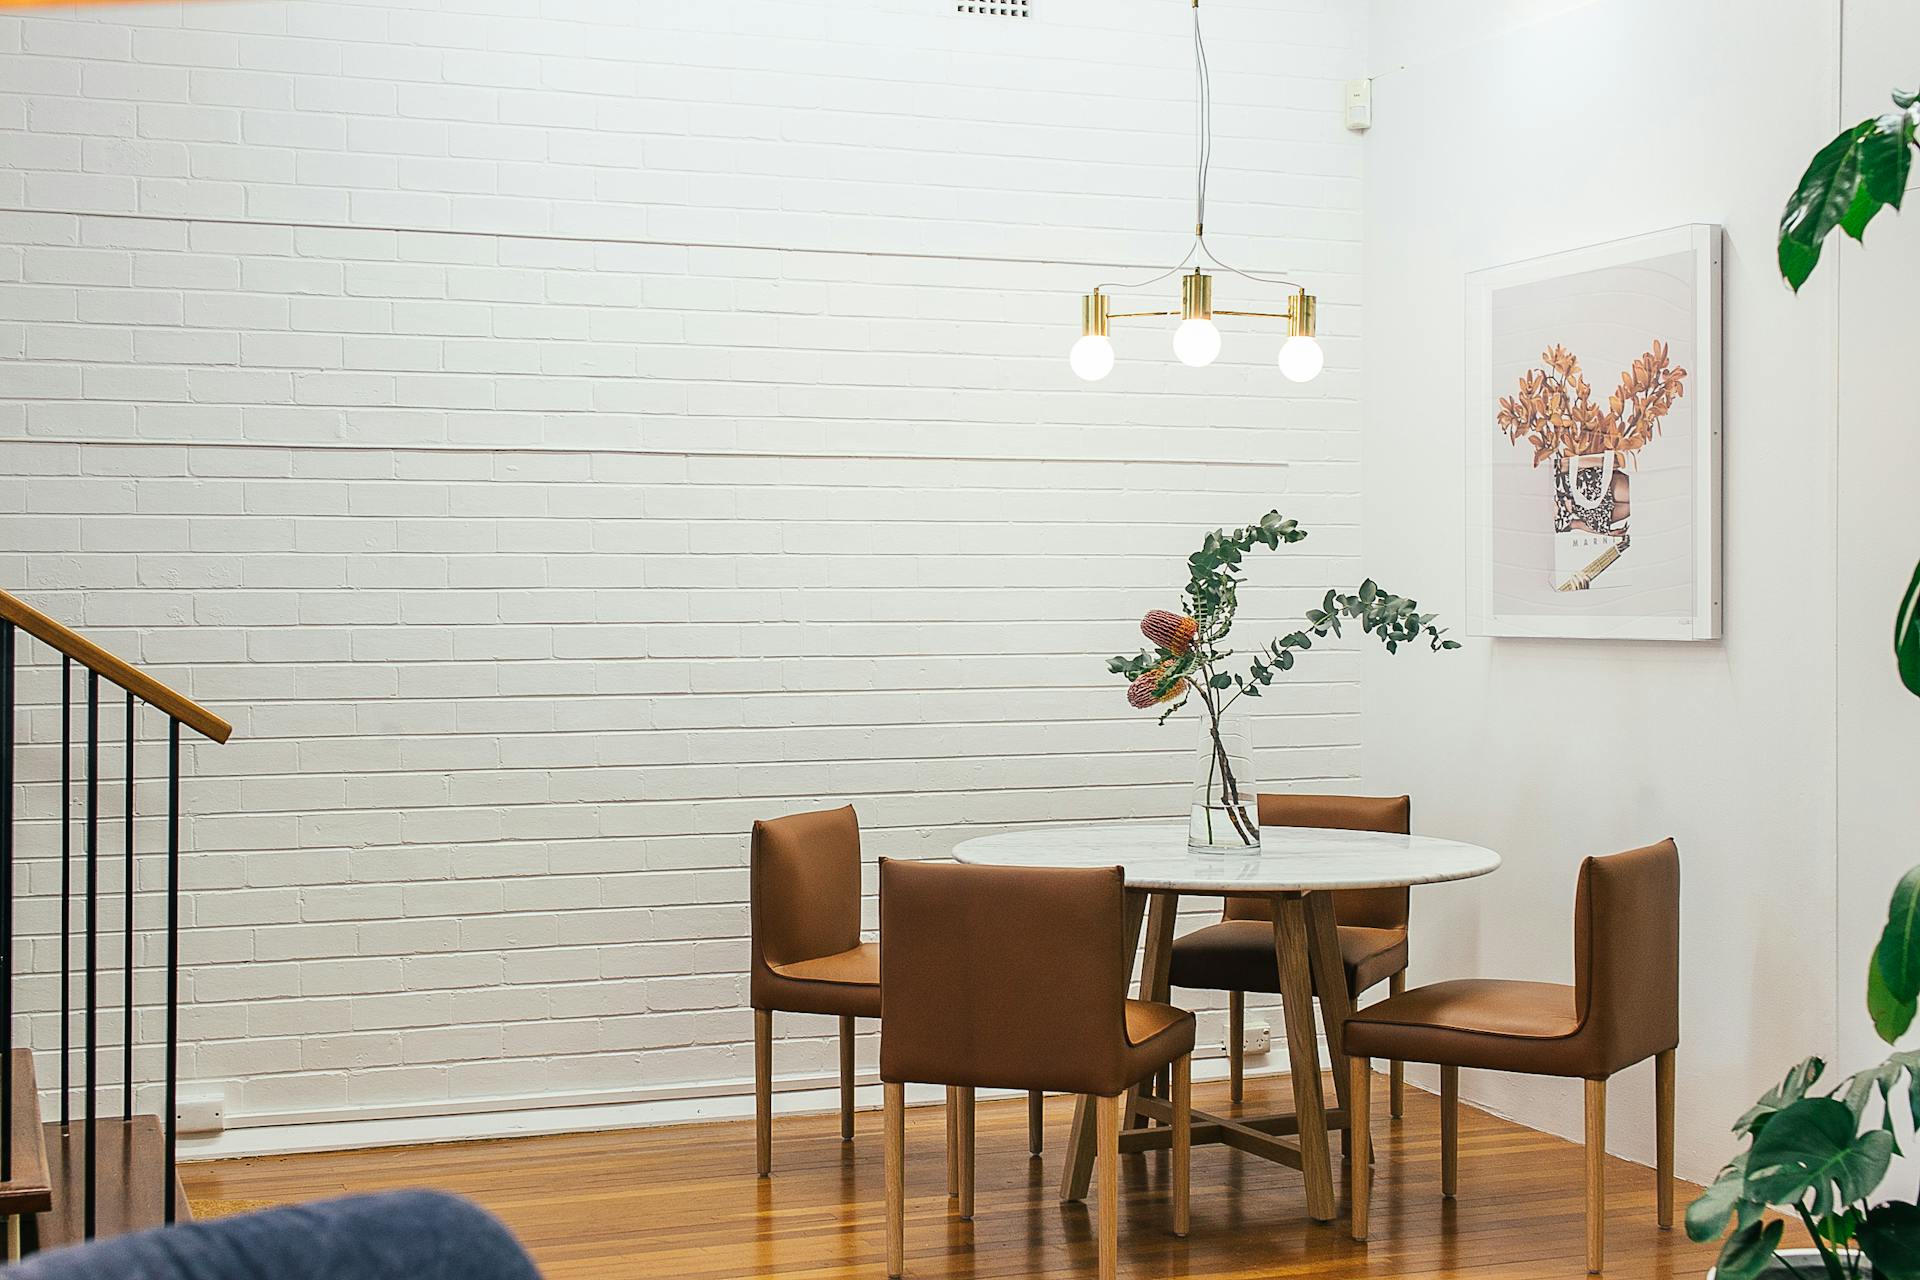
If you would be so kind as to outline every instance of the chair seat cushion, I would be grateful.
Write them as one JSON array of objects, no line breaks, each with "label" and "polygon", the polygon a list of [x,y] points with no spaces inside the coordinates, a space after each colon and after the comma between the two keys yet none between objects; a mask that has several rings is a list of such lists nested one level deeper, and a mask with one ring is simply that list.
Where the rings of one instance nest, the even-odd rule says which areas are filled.
[{"label": "chair seat cushion", "polygon": [[1128,999],[1125,1006],[1125,1021],[1127,1073],[1131,1081],[1143,1079],[1179,1057],[1192,1052],[1196,1036],[1196,1020],[1192,1013],[1168,1004]]},{"label": "chair seat cushion", "polygon": [[1550,1075],[1585,1075],[1591,1068],[1592,1056],[1584,1042],[1573,986],[1511,980],[1465,979],[1424,986],[1355,1011],[1345,1023],[1345,1050],[1356,1056]]},{"label": "chair seat cushion", "polygon": [[[1225,920],[1178,938],[1172,947],[1171,984],[1191,988],[1278,993],[1279,987],[1273,923],[1263,919]],[[1408,967],[1407,933],[1403,929],[1339,926],[1337,932],[1350,995],[1358,995]]]},{"label": "chair seat cushion", "polygon": [[769,967],[772,989],[765,1007],[794,1012],[835,1014],[878,1018],[881,1013],[879,945],[864,942],[851,950],[813,959]]}]

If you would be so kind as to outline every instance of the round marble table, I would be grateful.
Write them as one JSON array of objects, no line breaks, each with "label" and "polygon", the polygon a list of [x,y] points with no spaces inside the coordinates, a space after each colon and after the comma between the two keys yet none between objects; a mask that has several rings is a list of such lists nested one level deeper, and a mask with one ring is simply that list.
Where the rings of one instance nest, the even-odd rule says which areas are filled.
[{"label": "round marble table", "polygon": [[[1426,836],[1312,828],[1262,827],[1259,850],[1223,855],[1190,852],[1183,821],[1141,820],[1116,823],[1024,829],[965,840],[953,852],[960,862],[1004,866],[1122,868],[1128,892],[1126,934],[1131,954],[1145,923],[1146,945],[1139,983],[1140,999],[1166,1001],[1178,895],[1262,897],[1273,903],[1276,954],[1295,1107],[1290,1115],[1226,1117],[1193,1112],[1193,1141],[1221,1143],[1302,1170],[1310,1215],[1315,1221],[1332,1221],[1336,1213],[1328,1130],[1347,1128],[1347,1072],[1341,1032],[1351,1006],[1329,891],[1343,889],[1397,887],[1467,879],[1492,872],[1501,865],[1498,854],[1478,846]],[[1092,1172],[1094,1137],[1090,1105],[1083,1097],[1076,1112],[1062,1187],[1063,1198],[1084,1199]],[[1146,1127],[1149,1120],[1167,1121],[1171,1113],[1165,1100],[1139,1093],[1130,1102],[1123,1152],[1169,1146],[1171,1129]],[[1312,1008],[1317,993],[1338,1097],[1335,1109],[1325,1107]]]}]

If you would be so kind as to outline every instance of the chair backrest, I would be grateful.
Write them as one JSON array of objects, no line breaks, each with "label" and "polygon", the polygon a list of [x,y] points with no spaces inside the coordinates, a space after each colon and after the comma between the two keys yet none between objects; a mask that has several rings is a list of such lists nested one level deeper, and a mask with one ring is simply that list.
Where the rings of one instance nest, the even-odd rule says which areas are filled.
[{"label": "chair backrest", "polygon": [[1677,1046],[1679,1037],[1679,856],[1673,839],[1655,845],[1606,857],[1587,857],[1581,866],[1575,908],[1575,994],[1584,1033],[1600,1041],[1599,1057],[1616,1070]]},{"label": "chair backrest", "polygon": [[845,952],[860,944],[860,840],[857,816],[851,805],[837,809],[805,813],[754,823],[750,854],[750,916],[754,969],[792,963]]},{"label": "chair backrest", "polygon": [[[1410,798],[1283,794],[1259,795],[1259,821],[1264,826],[1288,826],[1407,834],[1410,830]],[[1334,891],[1332,896],[1337,924],[1379,928],[1406,928],[1410,912],[1410,893],[1406,887]],[[1272,905],[1267,899],[1228,898],[1223,919],[1272,919]]]},{"label": "chair backrest", "polygon": [[1125,984],[1131,957],[1123,956],[1123,880],[1120,868],[1030,869],[882,860],[880,881],[882,1021],[880,1075],[886,1081],[1114,1095],[1134,1083],[1121,1077],[1125,1044]]}]

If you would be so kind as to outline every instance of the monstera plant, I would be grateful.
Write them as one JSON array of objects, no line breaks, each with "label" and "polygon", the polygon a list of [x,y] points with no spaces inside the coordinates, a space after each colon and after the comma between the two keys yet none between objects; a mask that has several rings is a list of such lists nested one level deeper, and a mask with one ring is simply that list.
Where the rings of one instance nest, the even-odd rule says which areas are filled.
[{"label": "monstera plant", "polygon": [[[1821,1086],[1826,1064],[1816,1056],[1805,1059],[1737,1121],[1733,1131],[1750,1141],[1686,1213],[1687,1231],[1698,1242],[1726,1235],[1716,1270],[1719,1280],[1749,1280],[1773,1265],[1786,1276],[1838,1280],[1920,1280],[1920,1204],[1904,1200],[1871,1201],[1899,1148],[1896,1127],[1902,1121],[1909,1132],[1920,1115],[1920,1051],[1906,1050],[1829,1088]],[[1857,240],[1881,209],[1902,204],[1920,128],[1920,94],[1895,92],[1891,111],[1845,130],[1815,156],[1781,217],[1778,262],[1783,275],[1796,292],[1811,275],[1827,237],[1838,228]],[[1910,1029],[1920,1003],[1920,866],[1908,871],[1893,892],[1886,925],[1869,961],[1866,989],[1867,1008],[1880,1037],[1892,1046]],[[1908,691],[1920,693],[1920,576],[1918,567],[1895,615],[1894,644],[1899,674]],[[1788,1224],[1768,1210],[1796,1216],[1810,1238],[1815,1261],[1797,1264],[1778,1252]]]},{"label": "monstera plant", "polygon": [[[1920,147],[1920,92],[1893,92],[1891,110],[1846,129],[1816,154],[1782,213],[1778,244],[1778,263],[1783,276],[1796,291],[1808,280],[1820,259],[1823,244],[1836,229],[1860,241],[1869,223],[1884,207],[1899,210],[1910,178],[1916,147]],[[1920,569],[1918,565],[1900,603],[1895,622],[1895,645],[1900,675],[1907,689],[1920,696]]]}]

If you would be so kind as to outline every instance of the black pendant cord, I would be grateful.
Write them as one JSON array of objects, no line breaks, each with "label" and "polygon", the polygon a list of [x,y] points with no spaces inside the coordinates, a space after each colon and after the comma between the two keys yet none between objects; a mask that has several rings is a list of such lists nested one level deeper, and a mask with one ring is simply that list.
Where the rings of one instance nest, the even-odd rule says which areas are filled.
[{"label": "black pendant cord", "polygon": [[123,994],[124,998],[123,1047],[123,1120],[130,1123],[133,1117],[135,1013],[134,997],[135,893],[135,845],[136,715],[134,694],[128,690],[125,701],[126,744],[124,804],[124,877]]},{"label": "black pendant cord", "polygon": [[15,667],[16,629],[11,622],[0,624],[0,971],[0,1035],[0,1108],[0,1181],[10,1181],[13,1174],[13,984],[14,914],[13,910],[14,840]]},{"label": "black pendant cord", "polygon": [[165,1051],[163,1189],[164,1221],[171,1224],[175,1219],[177,1112],[176,1108],[178,1017],[178,901],[180,761],[180,720],[169,722],[168,771],[168,829],[166,882]]},{"label": "black pendant cord", "polygon": [[61,784],[59,799],[61,810],[61,874],[60,941],[61,976],[60,997],[60,1082],[59,1123],[63,1131],[70,1126],[71,1058],[71,973],[72,803],[72,657],[63,655],[61,708],[62,717]]},{"label": "black pendant cord", "polygon": [[83,1082],[84,1094],[84,1238],[93,1239],[96,1227],[97,1147],[96,1139],[98,904],[99,826],[99,750],[100,676],[90,670],[88,681],[85,875],[84,1013],[85,1021]]}]

